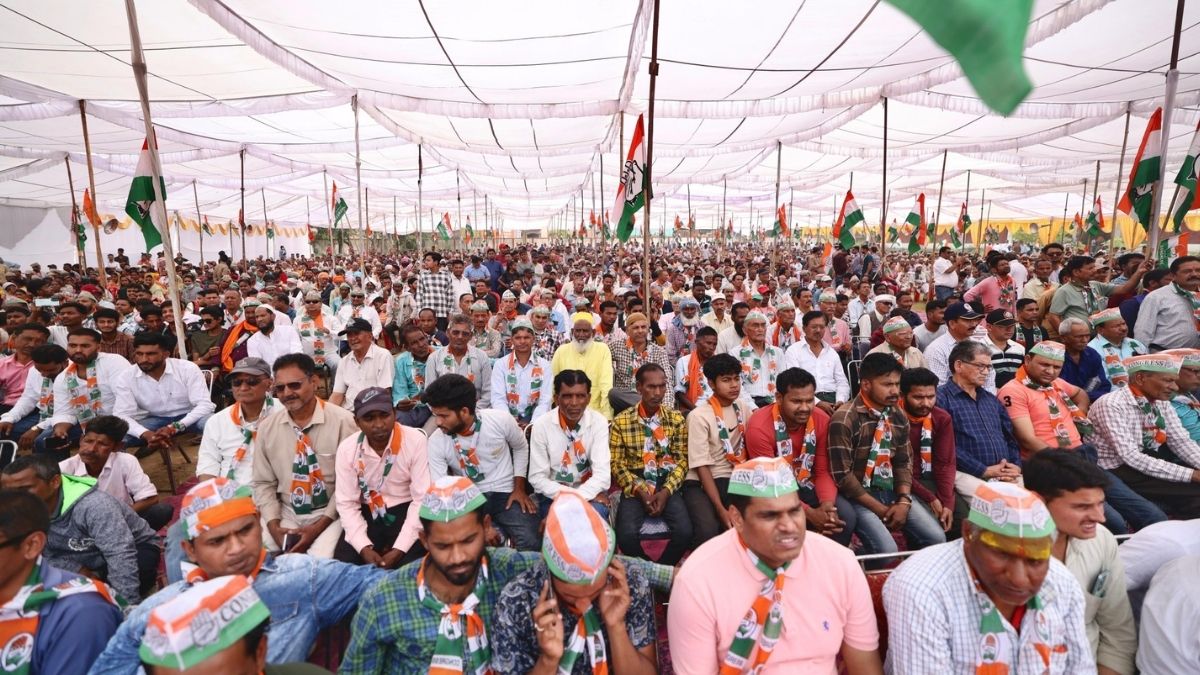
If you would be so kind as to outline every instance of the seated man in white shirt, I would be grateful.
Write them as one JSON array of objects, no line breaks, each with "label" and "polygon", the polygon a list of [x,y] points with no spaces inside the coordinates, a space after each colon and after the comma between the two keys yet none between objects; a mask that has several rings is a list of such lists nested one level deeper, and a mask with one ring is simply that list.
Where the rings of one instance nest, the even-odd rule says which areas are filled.
[{"label": "seated man in white shirt", "polygon": [[348,326],[353,320],[360,319],[367,321],[370,325],[373,340],[378,337],[382,331],[382,327],[378,313],[375,309],[367,305],[365,301],[366,295],[364,290],[356,287],[351,291],[349,304],[344,304],[338,309],[337,316],[341,325]]},{"label": "seated man in white shirt", "polygon": [[850,387],[837,352],[829,345],[823,342],[827,326],[827,318],[822,311],[810,311],[802,317],[802,330],[804,339],[788,348],[783,361],[783,370],[794,367],[803,369],[813,375],[816,381],[817,406],[831,416],[836,408],[850,399]]},{"label": "seated man in white shirt", "polygon": [[139,452],[139,456],[143,456],[170,443],[172,438],[180,432],[202,433],[204,425],[215,409],[202,373],[194,363],[169,356],[175,338],[151,333],[142,333],[134,337],[134,359],[136,367],[127,369],[118,376],[114,386],[113,414],[126,420],[130,428],[125,444],[136,447],[145,446],[145,452]]},{"label": "seated man in white shirt", "polygon": [[529,450],[525,436],[507,410],[477,409],[474,385],[461,375],[448,374],[428,383],[421,399],[430,409],[438,427],[428,440],[430,480],[434,482],[447,475],[465,476],[476,484],[488,499],[484,509],[501,532],[489,535],[489,543],[496,544],[504,536],[519,550],[537,550],[541,543],[538,528],[537,508],[531,497],[525,476],[529,473]]},{"label": "seated man in white shirt", "polygon": [[1200,659],[1200,634],[1195,630],[1200,618],[1200,589],[1194,581],[1200,572],[1200,556],[1191,555],[1177,558],[1162,565],[1154,575],[1143,605],[1136,665],[1141,675],[1176,675],[1180,673],[1196,672]]},{"label": "seated man in white shirt", "polygon": [[465,377],[476,387],[477,407],[484,409],[491,407],[491,360],[485,352],[471,344],[473,328],[470,318],[464,314],[454,314],[449,317],[447,332],[449,342],[448,346],[436,348],[427,361],[427,378],[431,381],[445,374],[457,374]]},{"label": "seated man in white shirt", "polygon": [[496,410],[508,410],[522,430],[552,408],[551,363],[533,353],[534,334],[532,326],[526,319],[517,319],[510,326],[512,351],[506,356],[497,359],[492,368],[491,397],[491,407]]},{"label": "seated man in white shirt", "polygon": [[350,351],[341,360],[333,382],[329,403],[351,410],[353,402],[359,391],[366,388],[375,387],[391,388],[394,372],[394,361],[389,351],[375,344],[373,340],[372,325],[365,319],[352,319],[341,332],[350,346]]},{"label": "seated man in white shirt", "polygon": [[0,416],[0,437],[17,442],[20,450],[32,450],[35,441],[53,414],[53,384],[58,375],[67,367],[69,360],[66,350],[56,344],[45,344],[34,348],[31,353],[34,367],[30,369],[20,397],[11,409]]},{"label": "seated man in white shirt", "polygon": [[304,296],[303,308],[299,310],[293,324],[298,329],[304,352],[313,357],[319,368],[327,367],[334,373],[340,360],[335,336],[341,329],[341,325],[335,314],[323,303],[321,293],[317,291],[309,291]]},{"label": "seated man in white shirt", "polygon": [[108,415],[98,417],[90,422],[80,440],[78,454],[60,462],[60,470],[64,475],[85,476],[97,479],[96,487],[132,509],[148,524],[151,530],[158,531],[170,521],[174,510],[171,504],[159,501],[158,491],[142,468],[136,457],[123,451],[123,442],[128,430],[128,424],[119,417]]},{"label": "seated man in white shirt", "polygon": [[215,413],[205,425],[196,462],[197,479],[201,482],[220,476],[248,486],[252,481],[252,471],[258,422],[270,413],[280,409],[277,401],[268,395],[272,384],[271,366],[261,359],[248,357],[237,362],[228,377],[235,404]]},{"label": "seated man in white shirt", "polygon": [[588,406],[591,396],[591,382],[582,370],[563,370],[554,377],[554,390],[557,407],[533,423],[530,441],[529,482],[536,494],[541,517],[545,517],[551,501],[563,488],[570,488],[588,500],[601,516],[607,519],[609,510],[608,490],[610,486],[610,456],[608,423],[605,417]]},{"label": "seated man in white shirt", "polygon": [[121,373],[132,368],[128,360],[119,355],[100,352],[100,333],[91,329],[77,328],[68,335],[67,353],[71,363],[55,379],[52,405],[54,413],[46,422],[47,426],[35,441],[35,451],[40,453],[49,451],[57,462],[67,457],[66,448],[81,435],[80,427],[101,415],[115,414],[115,384]]},{"label": "seated man in white shirt", "polygon": [[259,330],[250,337],[247,343],[247,353],[249,357],[258,358],[271,365],[279,356],[291,353],[300,353],[304,351],[298,332],[290,325],[280,324],[277,320],[277,312],[267,304],[254,308],[254,321]]}]

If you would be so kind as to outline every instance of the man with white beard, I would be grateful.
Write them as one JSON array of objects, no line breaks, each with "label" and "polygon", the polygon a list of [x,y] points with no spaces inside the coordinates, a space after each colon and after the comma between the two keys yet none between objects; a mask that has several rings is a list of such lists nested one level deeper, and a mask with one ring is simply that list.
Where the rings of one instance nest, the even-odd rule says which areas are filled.
[{"label": "man with white beard", "polygon": [[685,297],[680,301],[679,311],[674,314],[667,329],[667,350],[668,358],[675,362],[679,357],[689,355],[695,347],[695,333],[700,326],[699,303],[693,297]]},{"label": "man with white beard", "polygon": [[604,415],[606,419],[611,420],[613,413],[609,399],[609,393],[613,386],[613,365],[612,354],[606,344],[593,340],[594,330],[590,314],[578,313],[572,318],[571,341],[563,344],[557,349],[552,360],[552,371],[555,376],[564,370],[581,370],[587,375],[591,383],[589,407]]}]

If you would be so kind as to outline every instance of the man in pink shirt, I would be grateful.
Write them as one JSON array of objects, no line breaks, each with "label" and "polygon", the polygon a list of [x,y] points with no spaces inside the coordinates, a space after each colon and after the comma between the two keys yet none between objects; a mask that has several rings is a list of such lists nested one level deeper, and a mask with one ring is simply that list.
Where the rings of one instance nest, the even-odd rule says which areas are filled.
[{"label": "man in pink shirt", "polygon": [[13,354],[0,357],[0,391],[2,395],[0,402],[0,411],[6,411],[12,408],[20,398],[29,372],[33,365],[32,354],[33,349],[49,342],[50,332],[43,324],[27,323],[19,326],[12,332]]},{"label": "man in pink shirt", "polygon": [[994,251],[987,256],[987,264],[992,275],[979,282],[964,294],[964,302],[982,301],[986,312],[998,309],[1006,310],[1015,316],[1016,312],[1015,304],[1018,298],[1018,290],[1009,272],[1010,266],[1009,262],[1001,253]]},{"label": "man in pink shirt", "polygon": [[334,558],[340,561],[392,569],[421,558],[425,552],[417,537],[421,527],[417,508],[413,507],[431,488],[425,435],[418,429],[400,425],[396,422],[389,388],[372,387],[360,391],[354,401],[355,419],[361,431],[342,440],[336,451],[335,505],[344,531],[334,551]]},{"label": "man in pink shirt", "polygon": [[672,591],[668,624],[674,671],[683,675],[716,673],[727,667],[735,672],[800,675],[811,674],[829,675],[838,672],[837,659],[841,655],[846,672],[856,675],[877,675],[883,673],[878,651],[879,635],[866,579],[849,550],[824,537],[806,537],[804,512],[791,464],[784,458],[756,458],[736,466],[730,478],[728,514],[733,527],[699,547],[679,570]]}]

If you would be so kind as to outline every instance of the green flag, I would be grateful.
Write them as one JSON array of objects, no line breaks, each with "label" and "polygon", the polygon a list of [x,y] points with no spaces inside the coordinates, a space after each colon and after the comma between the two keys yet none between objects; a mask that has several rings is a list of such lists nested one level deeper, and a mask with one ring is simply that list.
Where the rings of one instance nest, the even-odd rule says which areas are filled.
[{"label": "green flag", "polygon": [[1197,189],[1197,172],[1200,167],[1197,166],[1197,158],[1200,154],[1200,123],[1198,123],[1196,132],[1194,132],[1193,138],[1186,157],[1174,181],[1181,187],[1182,198],[1173,216],[1176,231],[1182,231],[1182,225],[1184,218],[1189,210],[1200,208],[1200,193]]},{"label": "green flag", "polygon": [[905,222],[912,227],[912,232],[907,249],[910,254],[914,254],[918,252],[925,246],[927,238],[927,229],[925,219],[925,209],[924,207],[925,197],[924,193],[920,193],[916,198],[913,206],[906,218]]},{"label": "green flag", "polygon": [[1085,221],[1087,227],[1086,232],[1087,236],[1094,238],[1102,235],[1104,222],[1100,196],[1096,195],[1092,211],[1089,212]]},{"label": "green flag", "polygon": [[617,226],[617,236],[621,242],[627,241],[633,233],[634,225],[634,214],[644,206],[648,186],[645,180],[646,163],[643,139],[644,133],[643,118],[639,115],[632,138],[626,161],[622,169],[621,180],[617,191],[614,211],[620,214]]},{"label": "green flag", "polygon": [[851,231],[854,226],[864,221],[864,216],[853,195],[848,191],[836,221],[832,229],[832,235],[841,245],[845,249],[851,249],[856,243]]},{"label": "green flag", "polygon": [[340,197],[335,181],[332,188],[332,197],[331,199],[334,217],[333,224],[335,228],[338,223],[347,214],[348,208],[344,198]]},{"label": "green flag", "polygon": [[1023,66],[1023,51],[1034,0],[888,0],[890,4],[911,17],[938,44],[953,56],[980,98],[993,110],[1007,116],[1022,102],[1033,88]]},{"label": "green flag", "polygon": [[[128,196],[125,210],[132,220],[138,224],[145,240],[147,252],[162,244],[162,236],[159,227],[153,222],[151,209],[155,199],[152,176],[152,165],[148,148],[148,143],[144,141]],[[159,182],[161,195],[166,198],[165,183],[160,175]]]},{"label": "green flag", "polygon": [[1161,127],[1162,109],[1158,107],[1151,117],[1135,159],[1125,193],[1118,204],[1118,210],[1132,216],[1145,230],[1149,231],[1154,188],[1159,180],[1161,172]]}]

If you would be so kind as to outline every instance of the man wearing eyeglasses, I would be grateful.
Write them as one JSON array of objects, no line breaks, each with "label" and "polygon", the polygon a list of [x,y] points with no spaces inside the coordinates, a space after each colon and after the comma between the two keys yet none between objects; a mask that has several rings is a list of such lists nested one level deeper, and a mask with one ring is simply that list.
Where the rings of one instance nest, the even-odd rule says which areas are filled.
[{"label": "man wearing eyeglasses", "polygon": [[308,553],[319,558],[331,558],[342,531],[333,497],[335,486],[335,452],[340,441],[358,431],[353,414],[337,405],[329,405],[317,397],[316,363],[306,354],[290,354],[279,358],[274,365],[274,394],[285,410],[264,418],[258,427],[252,474],[254,500],[266,525],[264,542],[270,551],[280,551],[284,547],[286,535],[300,535],[285,552]]},{"label": "man wearing eyeglasses", "polygon": [[338,318],[342,325],[347,325],[355,319],[363,319],[370,324],[372,338],[378,338],[382,331],[382,326],[378,312],[372,307],[367,305],[365,301],[366,294],[364,290],[356,287],[350,291],[350,305],[343,305],[338,312]]},{"label": "man wearing eyeglasses", "polygon": [[322,301],[321,293],[317,291],[308,291],[304,297],[303,308],[294,322],[298,328],[304,353],[312,356],[318,367],[325,366],[335,373],[340,360],[334,336],[342,329],[341,321]]},{"label": "man wearing eyeglasses", "polygon": [[272,383],[270,364],[259,358],[245,358],[237,363],[228,377],[235,403],[215,413],[206,424],[199,448],[196,466],[197,480],[202,481],[219,476],[233,480],[242,485],[250,485],[259,423],[268,414],[281,408],[278,402],[269,395]]},{"label": "man wearing eyeglasses", "polygon": [[350,351],[340,362],[333,383],[329,403],[351,410],[353,402],[358,393],[364,389],[372,387],[390,388],[394,372],[394,361],[389,351],[373,343],[373,327],[365,318],[352,319],[341,332],[350,347]]},{"label": "man wearing eyeglasses", "polygon": [[956,517],[965,517],[969,500],[979,483],[987,480],[1022,484],[1020,452],[1010,417],[1002,404],[985,386],[993,367],[990,352],[986,346],[973,340],[964,340],[953,347],[949,355],[950,380],[937,389],[937,406],[951,414],[955,438],[957,470],[955,484],[959,497],[956,506]]},{"label": "man wearing eyeglasses", "polygon": [[475,386],[479,410],[491,408],[491,385],[492,369],[491,360],[485,352],[471,344],[473,329],[471,319],[461,314],[455,314],[450,317],[447,331],[449,342],[448,346],[438,348],[427,358],[426,381],[431,382],[446,374],[458,374],[468,379]]},{"label": "man wearing eyeglasses", "polygon": [[[204,369],[220,369],[220,351],[224,339],[223,318],[223,310],[218,307],[205,307],[200,310],[200,328],[192,333],[188,339],[193,363]],[[130,357],[132,361],[132,342],[130,338]]]}]

